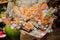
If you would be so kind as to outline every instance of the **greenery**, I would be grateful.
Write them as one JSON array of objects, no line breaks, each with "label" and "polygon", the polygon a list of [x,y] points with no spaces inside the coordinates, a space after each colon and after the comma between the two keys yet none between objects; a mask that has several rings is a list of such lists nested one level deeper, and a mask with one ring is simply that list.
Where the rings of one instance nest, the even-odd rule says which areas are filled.
[{"label": "greenery", "polygon": [[12,0],[12,3],[13,1],[15,5],[16,1],[17,0]]},{"label": "greenery", "polygon": [[11,29],[10,26],[6,25],[5,27],[5,31],[7,35],[9,40],[19,40],[20,38],[20,32],[15,29]]}]

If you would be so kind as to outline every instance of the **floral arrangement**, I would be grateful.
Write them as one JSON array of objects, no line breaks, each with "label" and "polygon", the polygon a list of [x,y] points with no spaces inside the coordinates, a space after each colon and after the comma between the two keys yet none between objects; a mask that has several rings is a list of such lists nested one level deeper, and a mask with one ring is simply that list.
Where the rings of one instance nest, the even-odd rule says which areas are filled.
[{"label": "floral arrangement", "polygon": [[[19,29],[21,28],[29,32],[30,30],[33,30],[34,26],[35,28],[41,28],[42,26],[45,26],[48,25],[48,26],[52,26],[53,21],[55,17],[53,14],[57,10],[53,8],[49,8],[45,0],[42,1],[40,0],[40,1],[39,0],[36,0],[34,1],[34,0],[31,0],[32,1],[32,3],[29,1],[28,0],[25,0],[25,1],[24,0],[20,0],[20,3],[18,3],[18,1],[16,1],[16,5],[15,6],[13,6],[13,8],[12,8],[12,13],[10,12],[10,15],[8,14],[9,16],[5,18],[5,19],[3,18],[3,20],[7,24],[11,26],[11,28],[16,28]],[[6,18],[8,18],[8,20],[5,20]],[[13,19],[13,21],[11,19]],[[21,1],[23,1],[21,2]],[[27,2],[26,1],[27,1]],[[20,4],[21,4],[21,5]],[[9,20],[9,21],[8,21]],[[6,21],[6,22],[5,21]]]}]

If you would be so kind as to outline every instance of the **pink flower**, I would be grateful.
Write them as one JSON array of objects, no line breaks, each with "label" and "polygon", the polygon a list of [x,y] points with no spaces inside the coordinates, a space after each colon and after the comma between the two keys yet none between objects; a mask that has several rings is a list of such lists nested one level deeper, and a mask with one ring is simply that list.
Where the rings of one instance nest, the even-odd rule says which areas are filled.
[{"label": "pink flower", "polygon": [[10,26],[11,25],[11,21],[7,18],[3,18],[3,22],[8,25]]}]

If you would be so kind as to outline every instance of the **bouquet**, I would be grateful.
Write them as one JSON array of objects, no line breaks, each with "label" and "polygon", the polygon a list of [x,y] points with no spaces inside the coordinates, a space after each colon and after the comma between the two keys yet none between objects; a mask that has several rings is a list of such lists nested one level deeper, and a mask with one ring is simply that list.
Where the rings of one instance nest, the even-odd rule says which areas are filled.
[{"label": "bouquet", "polygon": [[[28,32],[29,32],[34,29],[34,27],[38,29],[43,27],[42,26],[46,27],[45,26],[47,25],[51,27],[54,19],[56,18],[53,13],[56,11],[56,8],[49,8],[46,2],[46,0],[29,0],[31,1],[27,0],[16,0],[16,2],[14,1],[15,4],[9,12],[8,15],[10,16],[6,17],[4,17],[10,20],[8,21],[7,19],[8,22],[3,21],[5,22],[5,23],[10,25],[13,30],[13,28],[20,29],[21,28],[22,29]],[[10,14],[9,15],[9,13],[10,13]],[[3,17],[3,19],[4,19],[4,18]]]}]

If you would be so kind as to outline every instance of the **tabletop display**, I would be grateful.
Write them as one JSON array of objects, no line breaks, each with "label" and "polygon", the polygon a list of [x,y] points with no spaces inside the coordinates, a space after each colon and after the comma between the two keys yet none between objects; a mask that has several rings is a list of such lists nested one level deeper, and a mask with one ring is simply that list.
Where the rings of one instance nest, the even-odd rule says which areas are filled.
[{"label": "tabletop display", "polygon": [[[26,32],[28,34],[33,36],[38,37],[38,38],[41,37],[41,35],[43,36],[43,35],[45,35],[47,32],[51,32],[52,30],[51,27],[53,23],[53,20],[57,17],[53,13],[56,11],[56,8],[53,8],[52,7],[50,8],[48,7],[48,5],[47,5],[47,0],[14,0],[14,3],[13,2],[10,2],[8,3],[7,11],[5,13],[1,14],[1,19],[3,22],[6,23],[6,25],[10,26],[11,29],[16,29],[16,30],[19,30],[23,32]],[[45,32],[45,34],[43,34]],[[41,34],[42,33],[42,34]]]}]

